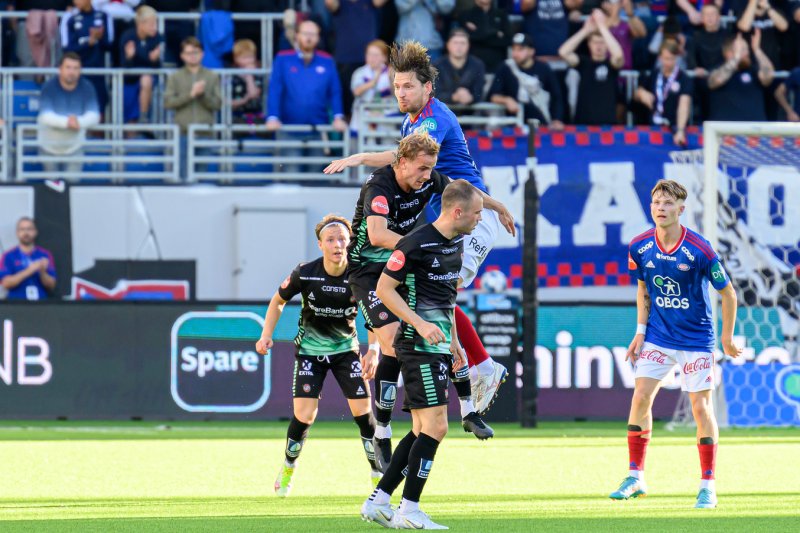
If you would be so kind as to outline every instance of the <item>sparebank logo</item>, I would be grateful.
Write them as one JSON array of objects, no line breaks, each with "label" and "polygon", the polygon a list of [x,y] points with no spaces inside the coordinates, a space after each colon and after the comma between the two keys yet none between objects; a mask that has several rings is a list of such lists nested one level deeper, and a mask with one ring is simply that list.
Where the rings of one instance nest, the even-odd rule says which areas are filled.
[{"label": "sparebank logo", "polygon": [[177,405],[188,412],[214,412],[243,413],[256,411],[266,403],[270,394],[270,352],[265,357],[255,352],[255,340],[259,338],[264,322],[258,315],[248,312],[189,312],[179,317],[174,324],[171,333],[171,394]]}]

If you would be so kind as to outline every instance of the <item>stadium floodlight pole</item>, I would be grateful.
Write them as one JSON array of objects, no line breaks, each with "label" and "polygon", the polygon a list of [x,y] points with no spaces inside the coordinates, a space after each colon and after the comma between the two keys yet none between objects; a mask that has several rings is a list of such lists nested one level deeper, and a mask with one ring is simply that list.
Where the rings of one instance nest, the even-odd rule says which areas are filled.
[{"label": "stadium floodlight pole", "polygon": [[524,188],[523,235],[523,291],[522,295],[523,331],[521,409],[520,420],[522,427],[533,428],[537,426],[538,404],[538,382],[535,350],[537,339],[537,322],[538,306],[537,293],[538,283],[537,270],[538,260],[537,221],[539,210],[539,198],[535,177],[535,140],[538,122],[530,119],[528,138],[528,156],[527,160],[528,178]]}]

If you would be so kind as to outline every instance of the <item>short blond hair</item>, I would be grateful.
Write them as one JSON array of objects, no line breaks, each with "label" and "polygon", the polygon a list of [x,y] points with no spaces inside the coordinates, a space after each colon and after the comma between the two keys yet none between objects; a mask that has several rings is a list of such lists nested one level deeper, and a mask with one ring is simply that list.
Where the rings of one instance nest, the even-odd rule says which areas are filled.
[{"label": "short blond hair", "polygon": [[661,179],[656,184],[651,191],[651,199],[658,193],[669,196],[677,200],[686,200],[688,193],[685,187],[676,181],[673,180]]},{"label": "short blond hair", "polygon": [[136,10],[135,21],[136,19],[137,24],[150,19],[157,19],[158,13],[153,7],[145,5],[140,7]]},{"label": "short blond hair", "polygon": [[321,232],[323,229],[331,224],[340,224],[345,227],[349,237],[352,233],[352,229],[351,222],[347,219],[339,215],[333,214],[329,214],[324,216],[322,220],[315,226],[315,235],[319,241],[321,237]]},{"label": "short blond hair", "polygon": [[414,133],[402,139],[399,144],[396,152],[395,159],[392,166],[397,166],[401,158],[412,160],[416,159],[420,153],[436,157],[439,153],[440,149],[440,145],[426,132]]},{"label": "short blond hair", "polygon": [[232,52],[234,57],[249,54],[256,55],[257,49],[256,44],[250,39],[240,39],[235,42],[233,48]]}]

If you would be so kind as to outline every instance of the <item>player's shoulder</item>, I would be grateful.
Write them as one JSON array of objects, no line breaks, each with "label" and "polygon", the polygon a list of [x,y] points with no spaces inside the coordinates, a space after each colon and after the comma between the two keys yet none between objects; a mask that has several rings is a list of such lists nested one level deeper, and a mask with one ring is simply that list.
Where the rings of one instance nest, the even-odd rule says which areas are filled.
[{"label": "player's shoulder", "polygon": [[318,270],[322,263],[323,258],[321,257],[314,260],[306,262],[301,262],[294,268],[301,276],[305,276],[309,274],[313,273]]},{"label": "player's shoulder", "polygon": [[395,174],[390,164],[374,170],[367,179],[361,189],[367,189],[375,187],[379,187],[390,186],[396,182]]},{"label": "player's shoulder", "polygon": [[700,252],[708,259],[713,259],[716,255],[709,241],[699,233],[688,228],[684,229],[686,231],[683,243],[689,249]]},{"label": "player's shoulder", "polygon": [[6,261],[19,255],[19,246],[14,247],[9,249],[4,252],[0,258],[0,263],[5,263]]},{"label": "player's shoulder", "polygon": [[[649,229],[639,234],[632,239],[629,244],[629,248],[633,250],[639,247],[646,246],[648,241],[653,241],[655,234],[655,228],[649,228]],[[638,252],[643,253],[644,249]]]}]

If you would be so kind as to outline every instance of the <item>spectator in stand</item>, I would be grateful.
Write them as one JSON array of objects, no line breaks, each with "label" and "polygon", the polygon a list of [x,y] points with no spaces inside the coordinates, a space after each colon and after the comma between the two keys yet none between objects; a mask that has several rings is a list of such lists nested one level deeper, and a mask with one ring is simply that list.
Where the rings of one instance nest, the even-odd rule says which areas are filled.
[{"label": "spectator in stand", "polygon": [[[73,0],[74,9],[63,17],[61,23],[61,33],[62,47],[65,52],[75,52],[80,56],[82,67],[87,68],[106,68],[106,52],[110,51],[113,40],[113,26],[110,17],[105,13],[94,9],[90,0]],[[94,86],[102,115],[108,102],[108,94],[105,77],[100,75],[86,77]]]},{"label": "spectator in stand", "polygon": [[[182,66],[183,64],[180,58],[181,50],[181,44],[185,38],[196,35],[195,22],[188,20],[173,20],[166,20],[164,29],[165,49],[162,55],[164,63],[168,66]],[[164,12],[187,13],[200,11],[201,7],[201,0],[145,0],[146,4],[153,8],[158,12]]]},{"label": "spectator in stand", "polygon": [[353,98],[348,85],[354,73],[362,64],[364,57],[364,52],[368,44],[376,39],[378,35],[378,10],[385,4],[387,0],[325,0],[325,6],[333,15],[333,26],[335,33],[335,44],[333,57],[337,65],[339,78],[342,85],[343,103],[344,109],[348,110],[352,108]]},{"label": "spectator in stand", "polygon": [[[123,68],[142,69],[156,69],[161,67],[161,55],[163,47],[163,36],[158,34],[157,12],[149,6],[142,6],[137,10],[135,20],[135,27],[128,30],[123,34],[120,40],[120,63]],[[126,76],[124,90],[124,122],[133,122],[148,123],[153,91],[157,77],[151,74],[136,75]]]},{"label": "spectator in stand", "polygon": [[735,37],[729,36],[723,44],[724,63],[709,74],[708,85],[711,92],[709,120],[738,121],[767,121],[764,99],[764,88],[769,87],[774,79],[774,68],[770,60],[760,46],[760,30],[756,29],[751,39],[752,53],[755,57],[757,64],[753,64],[747,43],[740,34]]},{"label": "spectator in stand", "polygon": [[572,11],[576,11],[580,9],[583,0],[521,0],[520,6],[524,17],[523,28],[524,32],[532,37],[540,60],[545,61],[556,58],[559,48],[567,39],[569,35],[569,17]]},{"label": "spectator in stand", "polygon": [[[389,48],[385,41],[375,40],[367,44],[366,51],[365,63],[352,74],[350,87],[354,100],[351,117],[351,131],[356,133],[359,126],[360,118],[359,106],[364,103],[380,103],[389,106],[395,103],[388,66]],[[384,116],[382,112],[373,113],[378,116]]]},{"label": "spectator in stand", "polygon": [[[264,107],[264,77],[256,74],[242,74],[233,76],[232,81],[232,99],[231,106],[233,110],[233,119],[235,123],[244,124],[263,124],[265,120]],[[261,67],[256,55],[257,48],[254,42],[248,39],[242,39],[235,42],[233,49],[233,59],[235,68],[244,69],[257,69]]]},{"label": "spectator in stand", "polygon": [[469,36],[471,53],[483,62],[488,72],[495,72],[506,59],[512,35],[511,28],[508,15],[505,10],[494,8],[492,0],[474,0],[475,6],[463,13],[459,19],[459,23],[467,32]]},{"label": "spectator in stand", "polygon": [[527,34],[518,33],[513,37],[511,51],[512,59],[506,60],[497,72],[489,93],[489,100],[494,103],[504,105],[509,113],[516,114],[519,110],[519,105],[523,107],[525,120],[535,119],[555,130],[563,129],[564,103],[560,85],[549,65],[536,59],[536,52],[531,38]]},{"label": "spectator in stand", "polygon": [[[647,30],[642,20],[634,13],[632,0],[603,0],[602,5],[602,10],[606,16],[606,23],[610,32],[623,50],[624,59],[623,69],[633,69],[633,53],[634,39],[643,38],[647,36]],[[621,19],[621,14],[623,10],[626,15],[627,21]]]},{"label": "spectator in stand", "polygon": [[737,18],[736,26],[739,31],[743,32],[745,39],[749,39],[754,29],[760,29],[762,49],[775,67],[781,66],[780,34],[789,30],[789,24],[784,14],[770,4],[769,0],[731,0],[731,7],[734,14]]},{"label": "spectator in stand", "polygon": [[[347,125],[344,119],[341,92],[341,86],[334,61],[330,55],[317,49],[320,37],[320,28],[314,21],[306,20],[297,27],[297,39],[298,49],[280,52],[274,62],[268,97],[268,116],[266,127],[268,131],[276,131],[279,138],[294,140],[302,139],[309,140],[318,138],[318,133],[292,133],[279,131],[283,124],[305,124],[318,125],[331,123],[337,131],[346,131]],[[285,149],[283,155],[321,155],[320,149]],[[296,172],[302,169],[296,165],[285,165],[284,172]]]},{"label": "spectator in stand", "polygon": [[74,173],[80,172],[82,165],[81,158],[86,129],[98,124],[100,120],[100,113],[94,86],[86,79],[81,77],[81,58],[74,52],[67,52],[61,57],[58,76],[50,79],[43,85],[39,104],[40,108],[37,120],[39,126],[38,139],[42,155],[53,156],[61,156],[67,161],[63,164],[50,162],[44,163],[44,169],[53,174],[63,171]]},{"label": "spectator in stand", "polygon": [[651,72],[639,85],[633,98],[649,110],[651,124],[671,127],[674,135],[673,139],[676,145],[686,145],[686,130],[692,105],[692,96],[693,88],[691,79],[685,71],[679,67],[680,48],[678,43],[672,39],[667,39],[662,43],[659,58],[660,68]]},{"label": "spectator in stand", "polygon": [[[701,9],[705,2],[704,0],[676,0],[669,14],[674,14],[678,13],[685,17],[692,26],[699,26],[702,22]],[[719,2],[719,8],[722,4],[721,0]]]},{"label": "spectator in stand", "polygon": [[[30,67],[35,66],[35,62],[31,50],[27,34],[27,22],[26,18],[13,19],[10,29],[16,32],[15,41],[15,47],[17,62],[20,67]],[[5,9],[21,11],[42,10],[65,11],[71,4],[71,0],[9,0]],[[13,50],[7,46],[6,39],[3,42],[3,66],[8,66],[5,55]]]},{"label": "spectator in stand", "polygon": [[427,48],[432,61],[436,61],[442,54],[443,40],[436,28],[436,16],[441,15],[447,15],[452,11],[455,5],[455,0],[395,0],[399,19],[396,41],[401,42],[413,40],[417,41]]},{"label": "spectator in stand", "polygon": [[[789,77],[779,84],[776,90],[775,95],[776,100],[784,111],[786,115],[786,119],[791,122],[800,122],[800,68],[795,68],[790,72]],[[792,106],[786,98],[790,92],[794,101]]]},{"label": "spectator in stand", "polygon": [[[604,13],[600,10],[595,10],[585,22],[581,29],[568,39],[559,50],[559,54],[580,76],[574,122],[583,125],[603,125],[617,123],[617,114],[616,109],[619,71],[624,63],[624,55],[621,47],[609,30]],[[588,43],[589,55],[577,55],[576,50],[585,39]]]},{"label": "spectator in stand", "polygon": [[712,3],[702,6],[701,13],[702,26],[694,31],[693,38],[688,42],[687,59],[688,65],[693,66],[695,76],[694,80],[695,96],[699,109],[699,116],[694,117],[696,122],[709,116],[710,104],[709,100],[710,94],[707,82],[708,73],[716,67],[724,62],[722,51],[723,43],[731,32],[721,26],[721,16],[719,7]]},{"label": "spectator in stand", "polygon": [[439,72],[436,89],[437,98],[448,105],[469,105],[482,101],[483,97],[486,69],[481,60],[469,54],[470,45],[468,35],[463,29],[455,29],[451,33],[446,44],[447,54],[434,63]]},{"label": "spectator in stand", "polygon": [[17,221],[16,230],[19,245],[5,252],[0,260],[0,283],[8,292],[6,299],[11,300],[26,300],[33,301],[47,299],[56,287],[56,273],[53,257],[50,251],[36,245],[37,229],[33,219],[29,217],[22,217]]},{"label": "spectator in stand", "polygon": [[122,64],[122,59],[114,52],[120,48],[121,36],[127,31],[133,27],[137,7],[143,0],[92,0],[92,4],[95,9],[106,13],[110,18],[113,25],[113,34],[114,38],[111,43],[112,57],[112,65],[119,68]]},{"label": "spectator in stand", "polygon": [[213,125],[216,121],[216,112],[221,108],[220,79],[216,73],[202,66],[203,49],[199,40],[194,37],[186,37],[181,46],[181,56],[184,66],[169,76],[164,96],[164,107],[175,112],[174,123],[179,124],[181,135],[180,178],[188,179],[187,161],[188,157],[188,127],[192,124],[202,124]]}]

